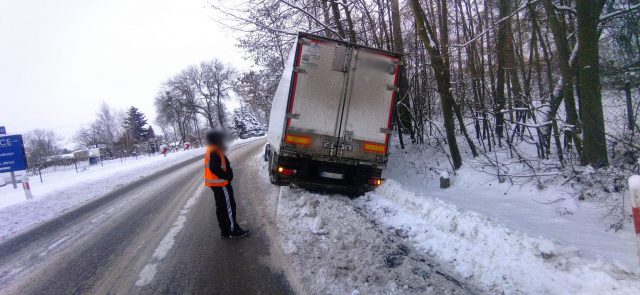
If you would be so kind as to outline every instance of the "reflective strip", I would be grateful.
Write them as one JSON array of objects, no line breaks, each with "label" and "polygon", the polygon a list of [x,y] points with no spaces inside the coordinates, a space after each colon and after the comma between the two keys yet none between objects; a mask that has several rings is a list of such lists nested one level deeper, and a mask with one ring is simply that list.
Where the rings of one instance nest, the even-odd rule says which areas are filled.
[{"label": "reflective strip", "polygon": [[382,154],[386,153],[386,147],[385,145],[371,142],[364,142],[363,145],[363,149],[366,151],[371,152],[382,153]]},{"label": "reflective strip", "polygon": [[205,179],[205,182],[208,183],[217,184],[224,183],[227,181],[224,179],[215,179],[213,180]]},{"label": "reflective strip", "polygon": [[230,229],[233,233],[234,229],[234,225],[235,226],[233,218],[233,214],[231,206],[230,199],[227,188],[226,187],[222,187],[222,189],[224,193],[226,201],[227,208],[229,221],[230,221]]}]

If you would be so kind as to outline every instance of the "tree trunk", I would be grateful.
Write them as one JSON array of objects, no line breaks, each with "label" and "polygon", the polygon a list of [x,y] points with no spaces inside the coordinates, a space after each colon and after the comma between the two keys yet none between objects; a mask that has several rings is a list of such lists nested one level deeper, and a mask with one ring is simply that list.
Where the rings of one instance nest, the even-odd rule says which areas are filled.
[{"label": "tree trunk", "polygon": [[221,129],[226,129],[224,123],[224,119],[223,106],[219,92],[218,93],[216,97],[217,105],[217,111],[218,119],[220,126]]},{"label": "tree trunk", "polygon": [[438,91],[441,99],[441,105],[449,150],[453,161],[453,169],[458,169],[462,166],[462,161],[456,138],[454,117],[453,110],[453,98],[450,90],[451,86],[450,81],[450,70],[445,67],[445,61],[442,54],[432,45],[430,40],[435,34],[428,24],[423,11],[418,0],[411,0],[412,8],[414,12],[418,33],[431,58],[431,63],[436,79]]},{"label": "tree trunk", "polygon": [[630,82],[626,82],[624,87],[625,95],[626,106],[627,116],[627,122],[628,126],[627,127],[630,132],[631,136],[633,136],[635,122],[634,117],[633,106],[631,90],[631,84]]},{"label": "tree trunk", "polygon": [[335,24],[336,24],[336,28],[339,34],[339,37],[343,39],[345,38],[345,32],[341,22],[341,17],[339,7],[337,1],[339,0],[329,0],[327,1],[331,1],[331,7],[334,20]]},{"label": "tree trunk", "polygon": [[[328,6],[327,1],[329,0],[321,0],[322,10],[323,15],[323,19],[324,23],[328,26],[330,25],[330,19]],[[327,37],[331,37],[331,30],[328,28],[324,28],[325,36]]]},{"label": "tree trunk", "polygon": [[607,166],[608,162],[602,100],[600,89],[599,64],[599,52],[598,43],[599,39],[598,24],[599,18],[602,8],[600,1],[586,0],[577,0],[576,3],[578,30],[578,83],[584,127],[583,136],[584,147],[582,161],[584,165],[589,164],[596,168]]},{"label": "tree trunk", "polygon": [[[548,18],[548,22],[555,40],[556,50],[558,53],[558,63],[562,80],[562,96],[552,99],[552,115],[551,119],[555,119],[556,111],[563,98],[565,105],[567,124],[572,125],[572,128],[567,128],[565,132],[565,137],[569,142],[573,137],[573,130],[580,130],[578,115],[575,102],[573,90],[573,75],[570,63],[570,58],[571,54],[567,39],[566,28],[563,22],[561,22],[556,13],[555,8],[551,0],[542,0]],[[551,128],[550,126],[543,131],[544,139],[548,141],[544,144],[550,145],[550,140]],[[576,148],[580,154],[581,148],[579,141],[576,141]]]},{"label": "tree trunk", "polygon": [[[504,114],[506,103],[505,89],[506,75],[506,56],[508,33],[507,26],[510,26],[510,22],[506,20],[499,24],[497,35],[496,54],[497,71],[496,78],[496,91],[494,100],[495,104],[494,108],[495,124],[495,130],[499,145],[500,144],[505,132],[504,131]],[[510,5],[509,6],[510,0],[499,0],[499,19],[504,19],[509,15]]]},{"label": "tree trunk", "polygon": [[[407,99],[409,86],[405,67],[401,65],[400,69],[399,90],[397,93],[396,106],[399,123],[400,123],[399,128],[401,127],[409,134],[412,141],[415,141],[415,135],[413,127],[412,129],[411,111],[408,107],[408,101]],[[399,0],[391,0],[391,17],[394,46],[394,51],[404,54],[404,46],[399,7]]]},{"label": "tree trunk", "polygon": [[353,21],[351,15],[351,14],[348,8],[348,4],[346,0],[343,0],[343,5],[345,13],[347,23],[349,31],[349,36],[350,42],[355,43],[356,43],[357,39],[356,34],[354,28]]}]

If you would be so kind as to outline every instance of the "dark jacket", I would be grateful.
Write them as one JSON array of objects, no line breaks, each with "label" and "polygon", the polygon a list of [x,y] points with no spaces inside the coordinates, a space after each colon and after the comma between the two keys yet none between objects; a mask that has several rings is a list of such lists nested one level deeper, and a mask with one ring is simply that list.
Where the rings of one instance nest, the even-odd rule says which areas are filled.
[{"label": "dark jacket", "polygon": [[226,163],[226,172],[221,167],[221,160],[217,152],[213,151],[215,152],[211,152],[209,160],[209,170],[213,173],[219,178],[224,179],[230,182],[233,180],[233,172],[231,168],[230,162],[226,155],[224,156]]}]

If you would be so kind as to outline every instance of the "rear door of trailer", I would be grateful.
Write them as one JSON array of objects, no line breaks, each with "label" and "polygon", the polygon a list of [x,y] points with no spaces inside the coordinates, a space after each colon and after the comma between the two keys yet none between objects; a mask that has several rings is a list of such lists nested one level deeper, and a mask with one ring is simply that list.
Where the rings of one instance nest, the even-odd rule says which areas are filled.
[{"label": "rear door of trailer", "polygon": [[401,60],[400,56],[364,47],[356,47],[351,54],[349,78],[343,115],[341,119],[339,132],[341,139],[338,151],[338,155],[344,158],[376,162],[382,162],[386,160],[387,149],[392,119],[392,115],[399,74]]},{"label": "rear door of trailer", "polygon": [[308,154],[316,156],[334,156],[334,147],[338,145],[339,131],[339,124],[342,113],[344,92],[346,88],[350,48],[345,44],[328,40],[301,35],[297,46],[290,98],[285,126],[286,134],[283,141],[288,147],[299,153]]}]

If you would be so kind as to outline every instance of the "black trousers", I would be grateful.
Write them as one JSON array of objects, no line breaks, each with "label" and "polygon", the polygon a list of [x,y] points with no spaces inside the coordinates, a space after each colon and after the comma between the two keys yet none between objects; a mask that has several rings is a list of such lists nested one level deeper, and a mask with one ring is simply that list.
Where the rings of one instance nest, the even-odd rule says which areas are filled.
[{"label": "black trousers", "polygon": [[233,189],[230,184],[223,187],[210,187],[214,193],[216,206],[216,212],[218,223],[220,229],[222,234],[227,234],[239,228],[236,221],[236,205],[233,193]]}]

